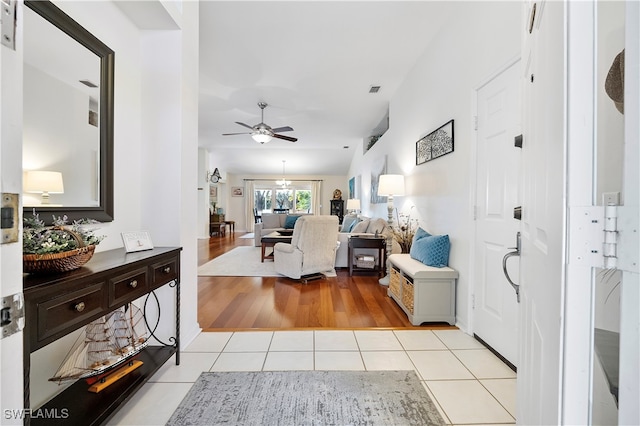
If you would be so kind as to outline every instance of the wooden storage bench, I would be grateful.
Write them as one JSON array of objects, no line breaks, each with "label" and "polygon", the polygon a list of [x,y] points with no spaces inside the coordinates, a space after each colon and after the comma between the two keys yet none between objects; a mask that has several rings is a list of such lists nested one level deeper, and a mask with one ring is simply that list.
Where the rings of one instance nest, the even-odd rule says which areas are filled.
[{"label": "wooden storage bench", "polygon": [[407,315],[410,322],[414,325],[419,325],[425,322],[445,322],[455,325],[455,284],[458,277],[458,271],[448,267],[438,268],[428,266],[412,258],[407,254],[393,254],[389,256],[390,268],[390,279],[388,295],[395,300]]}]

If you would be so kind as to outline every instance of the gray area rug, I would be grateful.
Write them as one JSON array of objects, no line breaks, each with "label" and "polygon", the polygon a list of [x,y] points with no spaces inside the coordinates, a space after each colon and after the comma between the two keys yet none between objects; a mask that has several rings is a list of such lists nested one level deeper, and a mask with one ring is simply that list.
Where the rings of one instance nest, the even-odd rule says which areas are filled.
[{"label": "gray area rug", "polygon": [[376,425],[445,425],[443,420],[414,371],[279,371],[275,372],[208,372],[202,373],[169,420],[167,425]]}]

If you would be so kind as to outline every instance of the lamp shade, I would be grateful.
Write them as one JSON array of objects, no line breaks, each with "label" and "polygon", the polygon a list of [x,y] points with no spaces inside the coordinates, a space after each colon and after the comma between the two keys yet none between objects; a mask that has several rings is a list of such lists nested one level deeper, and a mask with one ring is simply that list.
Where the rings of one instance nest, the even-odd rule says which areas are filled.
[{"label": "lamp shade", "polygon": [[389,174],[385,175],[381,175],[379,178],[378,191],[378,196],[396,195],[401,196],[405,194],[404,179],[404,175]]},{"label": "lamp shade", "polygon": [[348,199],[346,205],[346,209],[349,210],[358,210],[361,208],[360,203],[360,199]]},{"label": "lamp shade", "polygon": [[255,141],[262,144],[267,143],[272,140],[272,136],[267,133],[259,132],[253,132],[251,136]]},{"label": "lamp shade", "polygon": [[27,171],[25,177],[24,188],[25,192],[36,193],[56,193],[60,194],[64,192],[62,173],[53,171]]}]

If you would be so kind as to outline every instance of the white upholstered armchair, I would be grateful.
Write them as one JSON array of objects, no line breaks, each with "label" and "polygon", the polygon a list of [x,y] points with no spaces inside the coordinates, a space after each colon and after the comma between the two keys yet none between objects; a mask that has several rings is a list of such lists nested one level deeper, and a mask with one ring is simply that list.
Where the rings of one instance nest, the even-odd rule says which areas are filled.
[{"label": "white upholstered armchair", "polygon": [[275,271],[293,279],[299,279],[304,276],[319,273],[328,272],[335,274],[334,268],[338,236],[339,225],[337,216],[321,215],[307,215],[299,217],[295,224],[291,243],[277,243],[274,247],[274,261]]}]

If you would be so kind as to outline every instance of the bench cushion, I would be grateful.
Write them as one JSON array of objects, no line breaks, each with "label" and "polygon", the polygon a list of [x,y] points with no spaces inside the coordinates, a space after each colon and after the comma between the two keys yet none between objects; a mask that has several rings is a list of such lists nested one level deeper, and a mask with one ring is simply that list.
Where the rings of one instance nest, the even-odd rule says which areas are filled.
[{"label": "bench cushion", "polygon": [[389,257],[389,261],[403,271],[407,275],[414,279],[427,278],[438,279],[447,278],[445,279],[458,278],[458,272],[452,268],[446,267],[440,267],[442,268],[428,266],[414,259],[408,254],[393,254]]}]

